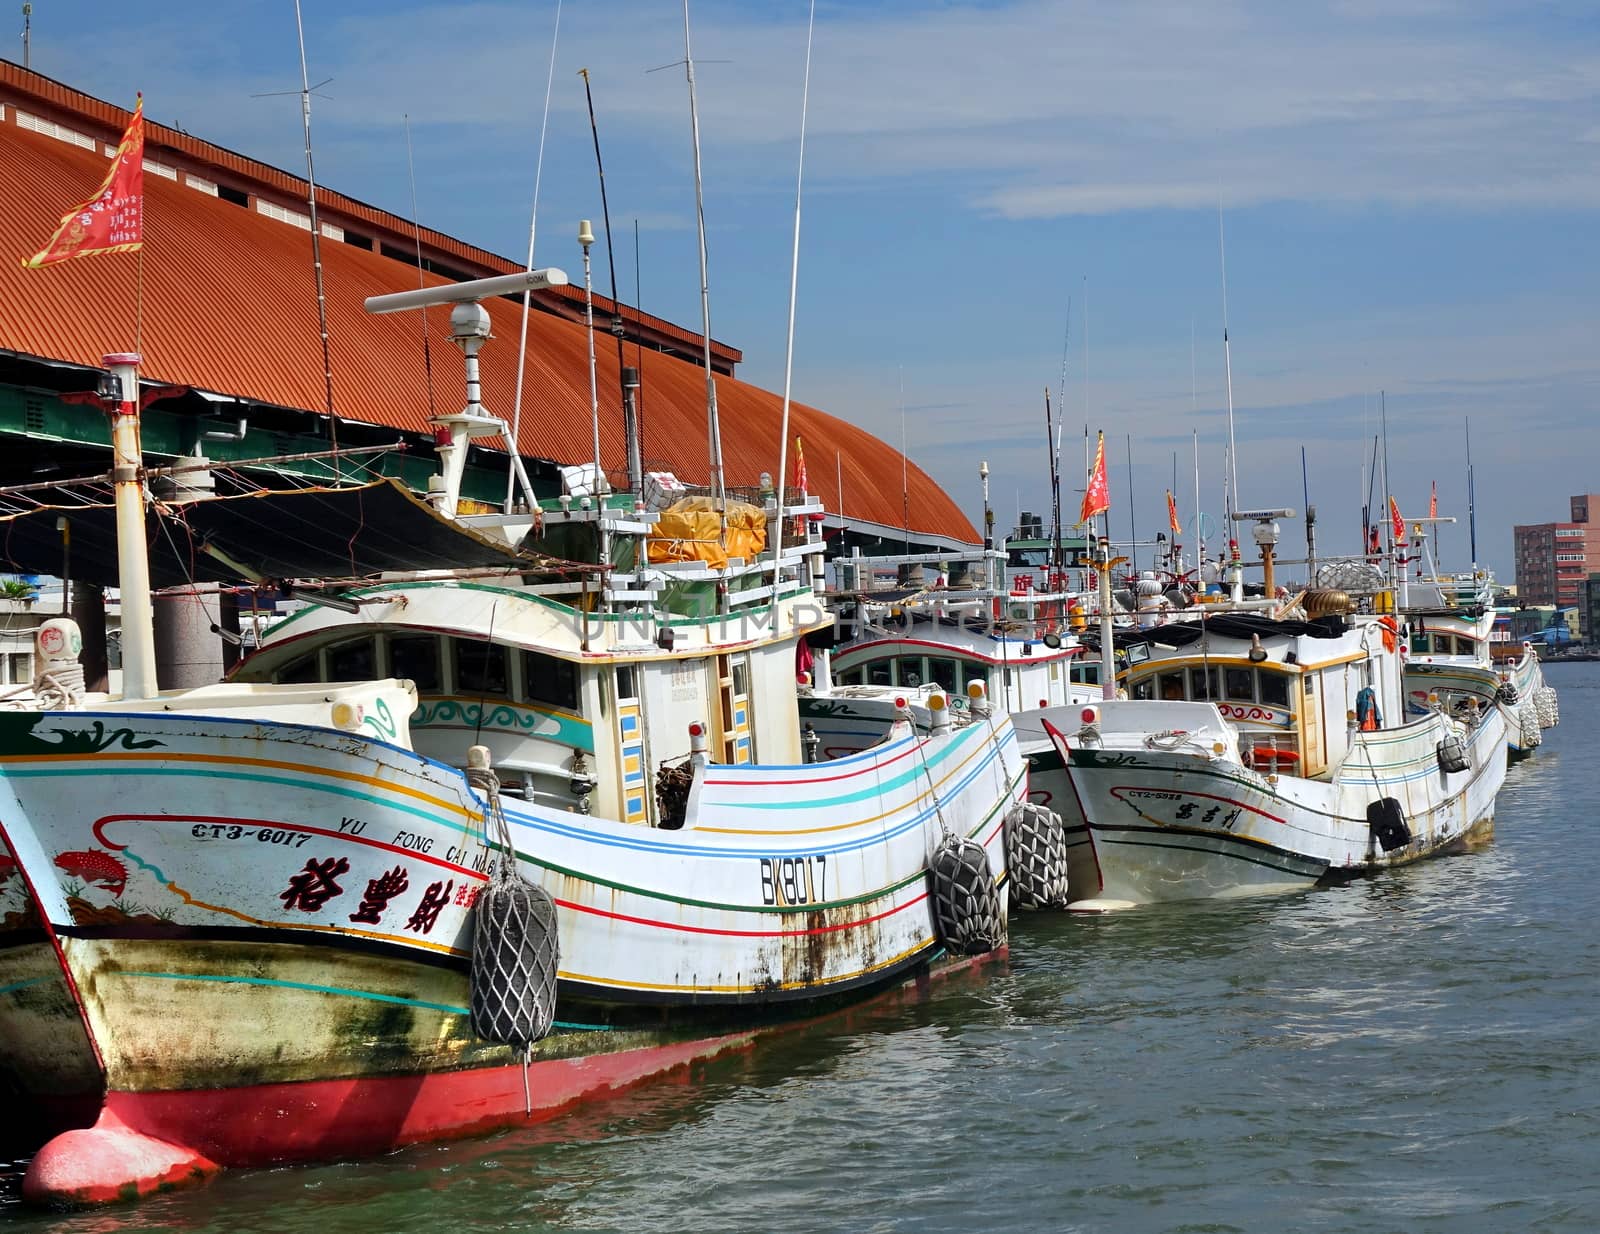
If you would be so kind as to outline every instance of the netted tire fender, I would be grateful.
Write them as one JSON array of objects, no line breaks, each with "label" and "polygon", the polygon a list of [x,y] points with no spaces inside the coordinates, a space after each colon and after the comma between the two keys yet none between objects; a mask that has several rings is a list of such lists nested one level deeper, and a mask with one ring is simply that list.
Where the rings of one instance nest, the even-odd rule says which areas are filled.
[{"label": "netted tire fender", "polygon": [[1068,903],[1068,864],[1064,825],[1057,814],[1036,803],[1018,803],[1007,815],[1004,830],[1004,844],[1011,900],[1016,908],[1031,910],[1062,908]]},{"label": "netted tire fender", "polygon": [[1542,735],[1538,717],[1534,708],[1525,704],[1520,714],[1521,738],[1522,746],[1530,749],[1542,744]]},{"label": "netted tire fender", "polygon": [[1440,770],[1445,773],[1455,773],[1469,770],[1471,766],[1470,757],[1467,745],[1459,735],[1449,734],[1436,745],[1436,757]]},{"label": "netted tire fender", "polygon": [[940,843],[929,864],[930,900],[936,934],[947,950],[957,955],[980,955],[993,950],[1004,941],[1004,929],[999,896],[985,849],[974,841],[950,836]]},{"label": "netted tire fender", "polygon": [[470,985],[470,1007],[473,1032],[480,1038],[524,1048],[548,1035],[555,1017],[559,943],[556,904],[547,891],[518,877],[502,881],[493,879],[483,889],[475,903]]}]

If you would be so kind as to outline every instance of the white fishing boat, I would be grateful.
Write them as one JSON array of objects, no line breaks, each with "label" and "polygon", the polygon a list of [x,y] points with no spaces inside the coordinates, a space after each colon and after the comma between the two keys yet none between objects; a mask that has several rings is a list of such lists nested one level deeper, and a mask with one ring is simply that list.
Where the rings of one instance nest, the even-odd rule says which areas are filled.
[{"label": "white fishing boat", "polygon": [[1441,705],[1458,708],[1471,698],[1479,708],[1498,704],[1505,713],[1507,753],[1513,763],[1529,756],[1542,741],[1541,729],[1556,721],[1554,690],[1544,685],[1537,655],[1531,646],[1524,645],[1521,657],[1509,664],[1496,664],[1491,654],[1494,618],[1492,578],[1484,571],[1473,574],[1410,583],[1404,618],[1405,692],[1407,716],[1423,715]]},{"label": "white fishing boat", "polygon": [[1073,906],[1086,912],[1159,901],[1280,891],[1467,847],[1490,832],[1497,790],[1505,775],[1503,707],[1475,705],[1450,715],[1441,707],[1404,719],[1399,624],[1393,617],[1351,614],[1344,594],[1309,592],[1301,602],[1305,620],[1285,620],[1259,612],[1201,612],[1167,625],[1118,637],[1148,650],[1125,673],[1126,699],[1018,716],[1035,801],[1061,814],[1067,826]]},{"label": "white fishing boat", "polygon": [[[628,495],[546,503],[522,515],[453,517],[467,442],[506,426],[481,412],[470,345],[467,410],[440,418],[442,473],[427,505],[389,483],[158,506],[156,582],[295,579],[308,606],[274,628],[230,682],[181,692],[158,690],[149,635],[135,356],[107,357],[119,380],[117,506],[74,508],[75,541],[128,546],[108,567],[123,599],[124,695],[90,696],[72,683],[77,651],[70,622],[42,629],[39,692],[0,713],[0,903],[13,930],[0,948],[0,1065],[34,1106],[70,1107],[78,1122],[36,1153],[23,1184],[30,1199],[79,1203],[122,1198],[203,1178],[223,1166],[335,1158],[515,1122],[747,1042],[756,1033],[1004,948],[1004,827],[1024,801],[1025,769],[1007,716],[921,734],[901,723],[876,747],[830,765],[804,764],[795,696],[796,646],[829,620],[810,587],[820,545],[809,540],[721,563],[649,564],[653,522],[633,474]],[[465,306],[507,280],[451,285],[459,339],[488,333]],[[52,511],[11,519],[7,551],[32,541],[53,552]],[[746,530],[817,513],[815,502],[774,497]],[[557,532],[589,562],[549,559],[536,545]],[[719,494],[711,508],[723,530],[741,513]],[[79,577],[97,568],[80,550]]]}]

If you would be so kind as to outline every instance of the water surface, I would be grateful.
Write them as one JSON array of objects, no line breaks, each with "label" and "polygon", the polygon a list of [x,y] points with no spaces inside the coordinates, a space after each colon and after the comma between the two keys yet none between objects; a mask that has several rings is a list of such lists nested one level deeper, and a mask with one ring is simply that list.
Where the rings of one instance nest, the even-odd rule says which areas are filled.
[{"label": "water surface", "polygon": [[1014,931],[1010,965],[939,987],[926,1003],[891,1006],[769,1039],[759,1048],[537,1129],[346,1165],[226,1174],[211,1186],[119,1210],[61,1216],[23,1211],[6,1189],[0,1234],[158,1229],[249,1234],[523,1231],[1163,1231],[1592,1231],[1600,1228],[1600,952],[1594,918],[1600,875],[1599,663],[1549,666],[1564,714],[1534,759],[1512,770],[1499,801],[1496,839],[1481,850],[1326,890],[1256,901],[1156,906],[1102,919],[1024,918]]}]

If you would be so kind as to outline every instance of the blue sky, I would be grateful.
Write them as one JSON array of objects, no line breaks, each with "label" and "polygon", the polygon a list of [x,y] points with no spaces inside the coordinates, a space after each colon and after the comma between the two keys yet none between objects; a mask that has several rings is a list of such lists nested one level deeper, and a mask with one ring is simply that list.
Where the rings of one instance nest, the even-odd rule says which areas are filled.
[{"label": "blue sky", "polygon": [[[1111,449],[1115,528],[1127,527],[1126,435],[1131,435],[1140,534],[1156,531],[1177,451],[1180,510],[1192,511],[1190,429],[1200,431],[1203,506],[1218,511],[1225,423],[1217,209],[1226,207],[1229,305],[1242,504],[1301,506],[1300,448],[1306,446],[1325,548],[1356,546],[1361,461],[1386,392],[1391,474],[1403,511],[1420,514],[1437,479],[1443,512],[1465,514],[1463,422],[1471,416],[1482,557],[1511,577],[1511,524],[1565,518],[1566,495],[1600,488],[1600,242],[1600,20],[1592,4],[1345,0],[1319,7],[1266,3],[1096,5],[1035,0],[831,2],[818,4],[807,155],[794,393],[898,443],[903,402],[910,453],[977,516],[977,460],[988,458],[1000,523],[1046,503],[1042,390],[1059,391],[1069,298],[1072,303],[1065,408],[1072,436],[1104,426]],[[334,78],[313,106],[319,181],[407,216],[411,210],[402,115],[411,115],[422,222],[506,255],[524,256],[555,3],[304,3],[311,79]],[[593,75],[624,300],[633,298],[632,227],[640,220],[643,308],[691,326],[699,323],[688,112],[682,70],[647,71],[683,58],[682,9],[671,3],[568,0],[562,11],[539,221],[538,262],[580,269],[575,221],[601,216],[579,66]],[[803,0],[694,3],[714,334],[746,351],[742,377],[780,388],[807,5]],[[292,0],[137,5],[35,3],[33,67],[124,105],[142,87],[150,117],[291,170],[303,168],[297,97],[252,98],[299,85]],[[1466,563],[1465,527],[1441,533],[1447,566]],[[1067,489],[1081,484],[1078,451],[1069,448]]]}]

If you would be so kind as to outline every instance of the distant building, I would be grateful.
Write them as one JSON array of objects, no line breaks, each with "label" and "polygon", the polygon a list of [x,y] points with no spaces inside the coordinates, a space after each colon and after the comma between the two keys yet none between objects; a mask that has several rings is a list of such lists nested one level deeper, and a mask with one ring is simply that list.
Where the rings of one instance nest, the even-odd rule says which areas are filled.
[{"label": "distant building", "polygon": [[[1600,494],[1585,494],[1570,497],[1570,521],[1514,526],[1515,568],[1519,601],[1526,606],[1543,605],[1579,608],[1583,623],[1582,637],[1588,637],[1587,611],[1582,600],[1587,577],[1600,569]],[[1598,524],[1591,527],[1591,509]]]},{"label": "distant building", "polygon": [[1581,620],[1585,633],[1584,640],[1593,645],[1600,645],[1600,623],[1600,594],[1600,571],[1589,575],[1585,581]]}]

